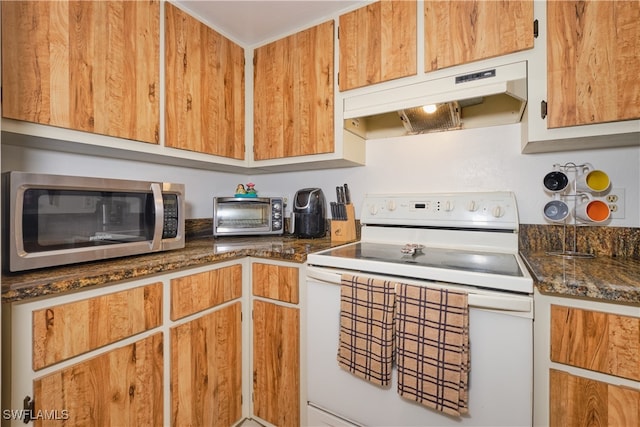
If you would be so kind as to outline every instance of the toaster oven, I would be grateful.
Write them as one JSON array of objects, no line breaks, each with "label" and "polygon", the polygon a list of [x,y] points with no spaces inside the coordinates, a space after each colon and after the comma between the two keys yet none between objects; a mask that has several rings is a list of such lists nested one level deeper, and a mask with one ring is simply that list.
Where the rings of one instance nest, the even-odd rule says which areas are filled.
[{"label": "toaster oven", "polygon": [[254,235],[278,235],[283,234],[284,226],[283,214],[284,206],[283,197],[215,197],[213,201],[213,236]]}]

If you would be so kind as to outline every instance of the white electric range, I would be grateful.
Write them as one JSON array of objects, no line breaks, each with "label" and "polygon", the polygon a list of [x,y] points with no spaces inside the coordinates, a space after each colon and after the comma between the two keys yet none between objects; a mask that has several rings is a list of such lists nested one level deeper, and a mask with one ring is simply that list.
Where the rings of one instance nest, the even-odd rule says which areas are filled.
[{"label": "white electric range", "polygon": [[[365,197],[360,216],[362,228],[360,241],[309,255],[307,271],[308,387],[308,425],[436,426],[524,426],[532,424],[533,345],[533,280],[518,253],[518,212],[514,194],[509,192],[479,192],[473,193],[421,194],[372,194]],[[468,293],[470,350],[469,413],[460,417],[451,417],[404,399],[395,392],[395,377],[390,388],[384,389],[357,378],[339,367],[336,360],[338,342],[340,307],[340,278],[345,273],[430,287],[463,290]]]}]

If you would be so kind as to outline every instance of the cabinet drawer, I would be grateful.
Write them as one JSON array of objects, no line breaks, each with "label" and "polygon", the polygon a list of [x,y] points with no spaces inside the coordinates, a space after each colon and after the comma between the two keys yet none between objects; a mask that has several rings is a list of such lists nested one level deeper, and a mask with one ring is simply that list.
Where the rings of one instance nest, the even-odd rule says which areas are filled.
[{"label": "cabinet drawer", "polygon": [[551,360],[556,362],[635,380],[640,380],[640,318],[618,315],[607,313],[560,306],[551,305]]},{"label": "cabinet drawer", "polygon": [[240,264],[177,278],[171,280],[171,320],[176,320],[203,310],[223,303],[241,297],[242,293],[242,269]]},{"label": "cabinet drawer", "polygon": [[159,326],[162,320],[162,283],[155,283],[149,285],[97,297],[50,307],[33,312],[33,369],[38,370],[56,363]]},{"label": "cabinet drawer", "polygon": [[253,295],[285,302],[296,304],[299,302],[299,269],[296,267],[290,267],[260,263],[254,263],[252,267],[253,281]]}]

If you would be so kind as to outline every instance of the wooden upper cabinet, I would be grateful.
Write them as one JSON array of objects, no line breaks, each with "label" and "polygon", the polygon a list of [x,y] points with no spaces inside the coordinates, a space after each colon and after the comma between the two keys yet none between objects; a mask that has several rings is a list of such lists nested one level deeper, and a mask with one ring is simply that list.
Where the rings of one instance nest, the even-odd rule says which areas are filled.
[{"label": "wooden upper cabinet", "polygon": [[334,130],[334,21],[329,21],[324,23],[257,48],[254,53],[254,160],[262,160],[327,153],[335,152]]},{"label": "wooden upper cabinet", "polygon": [[166,98],[165,143],[167,147],[177,148],[236,159],[244,159],[245,108],[244,97],[245,84],[244,67],[244,49],[181,10],[169,3],[165,3],[165,78]]},{"label": "wooden upper cabinet", "polygon": [[342,91],[417,74],[417,51],[417,2],[413,0],[382,0],[340,16],[339,21],[339,87]]},{"label": "wooden upper cabinet", "polygon": [[2,1],[2,117],[152,143],[159,143],[159,1]]},{"label": "wooden upper cabinet", "polygon": [[552,128],[635,119],[640,118],[640,80],[638,76],[640,63],[640,1],[609,1],[586,0],[582,1],[547,1],[547,65],[548,127]]},{"label": "wooden upper cabinet", "polygon": [[488,1],[478,0],[428,1],[424,2],[425,60],[424,68],[426,72],[533,48],[533,0]]}]

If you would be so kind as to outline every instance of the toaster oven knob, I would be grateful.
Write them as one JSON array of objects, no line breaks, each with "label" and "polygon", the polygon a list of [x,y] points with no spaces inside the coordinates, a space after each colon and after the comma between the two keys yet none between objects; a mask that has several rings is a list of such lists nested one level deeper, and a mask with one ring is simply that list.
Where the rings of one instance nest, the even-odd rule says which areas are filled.
[{"label": "toaster oven knob", "polygon": [[274,219],[278,219],[281,218],[281,213],[279,212],[274,212],[272,215]]},{"label": "toaster oven knob", "polygon": [[274,230],[280,230],[282,228],[282,224],[280,220],[275,220],[277,221],[273,221],[272,225]]}]

